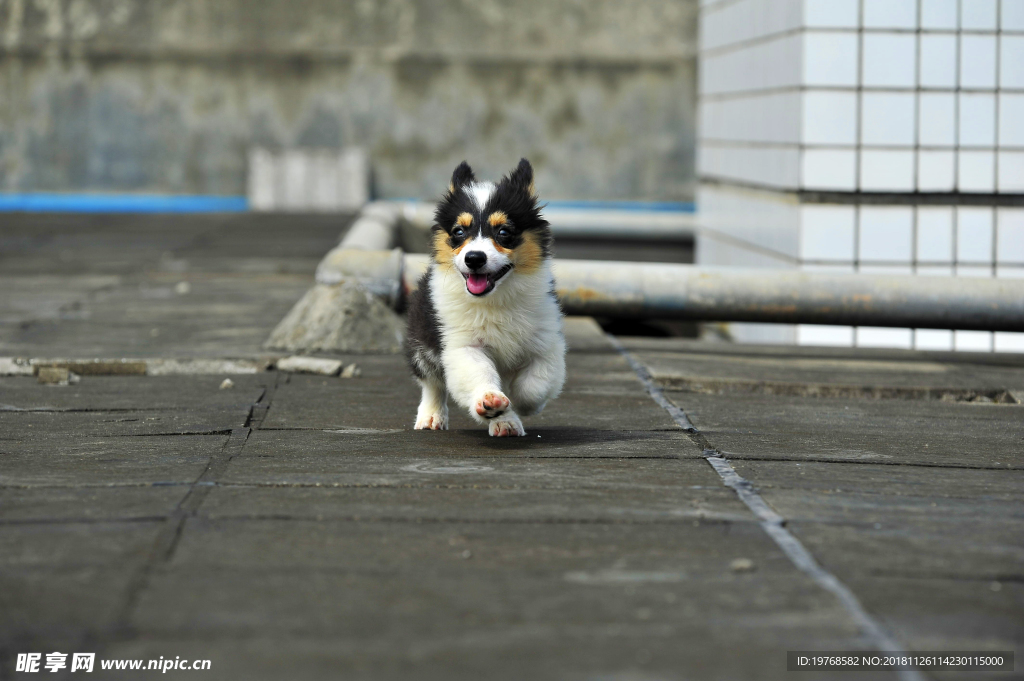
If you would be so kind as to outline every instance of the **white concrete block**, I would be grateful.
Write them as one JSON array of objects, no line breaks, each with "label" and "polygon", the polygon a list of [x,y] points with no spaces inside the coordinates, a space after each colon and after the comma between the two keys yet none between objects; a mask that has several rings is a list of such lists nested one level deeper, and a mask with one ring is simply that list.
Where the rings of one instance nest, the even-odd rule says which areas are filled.
[{"label": "white concrete block", "polygon": [[1024,333],[1006,332],[996,332],[994,335],[994,352],[1024,353]]},{"label": "white concrete block", "polygon": [[1024,208],[1009,208],[1003,207],[997,209],[996,259],[1000,264],[1024,267]]},{"label": "white concrete block", "polygon": [[853,150],[840,150],[806,149],[802,152],[801,161],[801,175],[800,186],[805,189],[851,191],[856,190],[857,184],[856,164],[857,160],[857,152]]},{"label": "white concrete block", "polygon": [[913,344],[913,335],[911,329],[876,327],[857,327],[856,332],[856,347],[894,348],[911,349]]},{"label": "white concrete block", "polygon": [[855,93],[830,90],[810,90],[804,92],[802,104],[802,140],[804,144],[843,145],[855,145],[857,141],[857,98]]},{"label": "white concrete block", "polygon": [[1000,44],[1000,87],[1008,89],[1012,88],[1019,89],[1024,89],[1024,35],[1003,35]]},{"label": "white concrete block", "polygon": [[996,99],[995,94],[977,93],[961,93],[960,97],[959,122],[959,145],[965,146],[994,147],[996,140]]},{"label": "white concrete block", "polygon": [[956,155],[955,151],[928,150],[922,149],[918,151],[917,158],[918,169],[917,174],[917,182],[918,190],[924,192],[950,192],[954,190],[956,185]]},{"label": "white concrete block", "polygon": [[[960,39],[961,43],[960,52],[960,87],[967,88],[995,89],[997,80],[996,55],[996,35],[983,35],[963,34]],[[963,4],[967,5],[976,0],[972,0]]]},{"label": "white concrete block", "polygon": [[922,28],[934,30],[956,30],[958,26],[958,0],[921,0],[921,14],[920,23]]},{"label": "white concrete block", "polygon": [[953,259],[954,209],[950,207],[940,207],[922,206],[917,208],[916,251],[916,262],[937,263],[951,263]]},{"label": "white concrete block", "polygon": [[990,265],[993,261],[994,227],[994,210],[990,207],[957,207],[957,243],[956,254],[958,263],[980,265]]},{"label": "white concrete block", "polygon": [[1001,29],[1005,31],[1024,31],[1024,0],[1002,0],[1000,18]]},{"label": "white concrete block", "polygon": [[804,25],[808,27],[821,28],[858,28],[859,14],[858,0],[803,0],[804,6]]},{"label": "white concrete block", "polygon": [[1003,193],[1024,193],[1024,151],[999,151],[998,156],[998,192]]},{"label": "white concrete block", "polygon": [[861,97],[862,102],[861,143],[867,146],[915,146],[915,94],[910,92],[902,93],[864,92]]},{"label": "white concrete block", "polygon": [[[998,97],[999,101],[999,124],[998,145],[1004,147],[1011,146],[1024,148],[1024,93],[1000,93]],[[1020,1],[1024,4],[1024,0]]]},{"label": "white concrete block", "polygon": [[957,39],[955,34],[921,34],[920,39],[920,83],[921,87],[938,88],[952,88],[956,87],[957,69]]},{"label": "white concrete block", "polygon": [[958,330],[954,332],[954,349],[958,351],[981,352],[991,352],[993,349],[993,333],[986,331],[968,331]]},{"label": "white concrete block", "polygon": [[800,206],[800,260],[828,260],[852,263],[855,257],[854,240],[856,215],[854,206],[813,205],[804,205]]},{"label": "white concrete block", "polygon": [[889,191],[900,192],[913,191],[915,184],[914,172],[915,168],[915,155],[912,150],[900,151],[863,149],[860,153],[860,190],[865,191]]},{"label": "white concrete block", "polygon": [[916,38],[913,34],[893,33],[865,33],[863,37],[863,65],[862,84],[866,87],[912,88],[916,86],[916,75],[917,53]]},{"label": "white concrete block", "polygon": [[247,194],[250,210],[265,211],[273,210],[277,204],[276,189],[278,185],[274,155],[266,149],[255,148],[250,150],[248,160]]},{"label": "white concrete block", "polygon": [[913,253],[913,231],[914,211],[913,207],[891,206],[861,206],[860,213],[858,259],[861,261],[903,263],[909,268]]},{"label": "white concrete block", "polygon": [[813,31],[803,34],[803,84],[809,86],[857,86],[859,48],[856,34],[850,33],[819,31]]},{"label": "white concrete block", "polygon": [[953,350],[953,332],[948,330],[928,329],[916,329],[914,333],[914,349],[918,350],[937,351],[948,351]]},{"label": "white concrete block", "polygon": [[997,27],[998,0],[961,0],[961,17],[960,28],[966,30],[976,30],[995,31]]},{"label": "white concrete block", "polygon": [[863,24],[864,28],[883,29],[913,29],[917,27],[917,0],[863,0]]},{"label": "white concrete block", "polygon": [[959,151],[958,156],[958,188],[963,192],[991,193],[995,192],[995,152],[981,151]]}]

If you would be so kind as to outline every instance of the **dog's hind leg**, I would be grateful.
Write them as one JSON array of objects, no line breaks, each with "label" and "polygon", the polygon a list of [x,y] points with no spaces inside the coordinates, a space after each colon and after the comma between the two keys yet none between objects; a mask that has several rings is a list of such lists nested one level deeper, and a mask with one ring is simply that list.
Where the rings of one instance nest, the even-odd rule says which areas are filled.
[{"label": "dog's hind leg", "polygon": [[540,413],[548,401],[556,397],[561,391],[565,378],[565,352],[563,343],[548,353],[537,357],[512,377],[509,388],[509,395],[517,411],[524,416]]},{"label": "dog's hind leg", "polygon": [[416,418],[414,429],[447,430],[449,419],[447,401],[448,395],[444,385],[433,380],[427,378],[418,380],[422,388],[422,395]]}]

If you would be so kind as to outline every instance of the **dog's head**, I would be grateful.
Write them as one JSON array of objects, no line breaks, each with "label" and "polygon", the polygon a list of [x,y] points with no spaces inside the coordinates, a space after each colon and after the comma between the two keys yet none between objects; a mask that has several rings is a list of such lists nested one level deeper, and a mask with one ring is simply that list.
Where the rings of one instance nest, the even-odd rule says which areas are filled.
[{"label": "dog's head", "polygon": [[433,256],[439,266],[455,269],[465,280],[467,293],[477,297],[486,296],[505,281],[514,276],[532,274],[538,271],[549,256],[552,240],[548,222],[542,218],[534,191],[532,166],[523,158],[514,170],[497,183],[478,182],[468,164],[464,161],[455,169],[447,192],[438,204],[433,229]]}]

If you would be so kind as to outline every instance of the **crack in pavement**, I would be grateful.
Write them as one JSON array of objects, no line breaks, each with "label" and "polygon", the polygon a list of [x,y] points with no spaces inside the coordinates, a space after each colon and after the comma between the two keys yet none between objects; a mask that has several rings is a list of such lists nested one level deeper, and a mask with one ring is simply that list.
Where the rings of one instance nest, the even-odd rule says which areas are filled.
[{"label": "crack in pavement", "polygon": [[[653,400],[665,409],[702,449],[706,459],[727,486],[732,489],[754,515],[762,528],[798,569],[835,597],[879,652],[907,655],[905,648],[888,633],[864,608],[853,592],[834,575],[821,566],[799,540],[785,528],[786,520],[767,504],[751,483],[737,473],[728,459],[724,457],[690,421],[685,412],[666,398],[663,389],[655,382],[646,368],[636,360],[617,338],[609,334],[607,339],[631,366]],[[898,677],[903,681],[926,681],[926,677],[916,669],[898,670]]]}]

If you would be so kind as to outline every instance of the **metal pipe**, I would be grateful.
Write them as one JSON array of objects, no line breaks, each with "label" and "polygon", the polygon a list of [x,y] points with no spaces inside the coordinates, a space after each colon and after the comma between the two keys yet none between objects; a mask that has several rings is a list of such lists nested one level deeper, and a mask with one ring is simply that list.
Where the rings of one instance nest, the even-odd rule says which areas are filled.
[{"label": "metal pipe", "polygon": [[[695,320],[1008,331],[1024,331],[1024,280],[860,274],[831,274],[799,271],[701,267],[686,265],[570,260],[554,260],[557,294],[567,314],[628,318],[670,318]],[[403,288],[406,293],[414,289],[429,260],[426,255],[406,254],[402,266]]]}]

